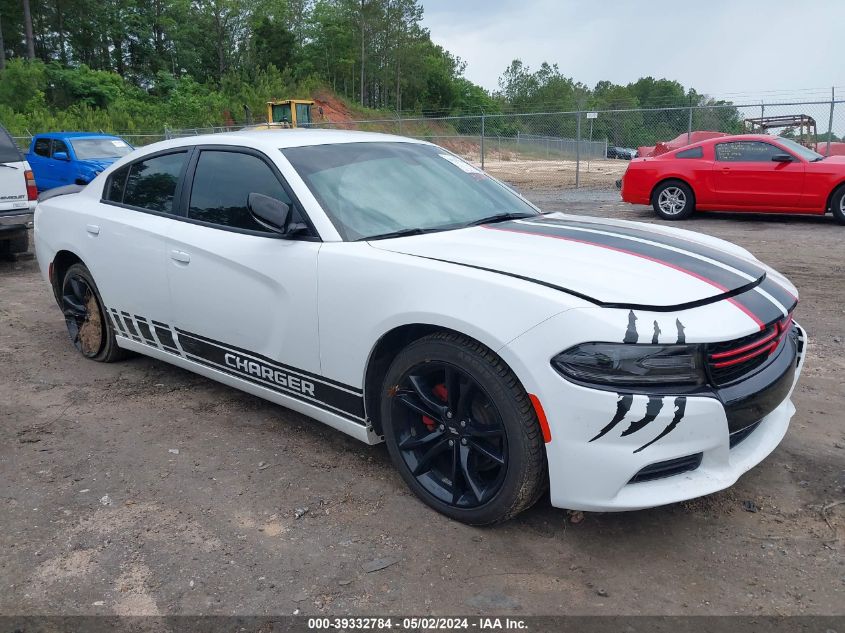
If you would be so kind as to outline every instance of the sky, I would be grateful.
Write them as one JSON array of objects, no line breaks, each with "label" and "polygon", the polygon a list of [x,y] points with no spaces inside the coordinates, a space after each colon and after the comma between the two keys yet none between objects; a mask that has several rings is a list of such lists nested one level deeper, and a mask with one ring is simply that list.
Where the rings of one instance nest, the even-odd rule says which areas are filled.
[{"label": "sky", "polygon": [[837,97],[845,99],[845,0],[422,0],[425,26],[430,29],[432,40],[467,62],[465,77],[489,90],[497,90],[499,76],[515,57],[536,70],[543,61],[558,64],[563,74],[592,87],[601,79],[624,85],[643,76],[673,79],[701,93],[738,102],[781,101],[794,98],[830,99],[830,86],[837,86]]}]

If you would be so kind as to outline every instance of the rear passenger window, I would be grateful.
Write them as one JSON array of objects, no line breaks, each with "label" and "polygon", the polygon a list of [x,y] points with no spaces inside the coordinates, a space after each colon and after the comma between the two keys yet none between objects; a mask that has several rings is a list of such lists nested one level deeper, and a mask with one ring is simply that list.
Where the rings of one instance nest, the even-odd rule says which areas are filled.
[{"label": "rear passenger window", "polygon": [[50,157],[50,147],[51,143],[50,139],[44,138],[40,138],[35,141],[33,152],[37,155],[45,157]]},{"label": "rear passenger window", "polygon": [[134,163],[130,167],[122,203],[158,212],[173,213],[173,205],[175,192],[185,161],[188,152],[184,152],[162,155]]},{"label": "rear passenger window", "polygon": [[701,146],[692,148],[678,152],[674,157],[681,159],[695,159],[703,157],[703,150]]},{"label": "rear passenger window", "polygon": [[122,202],[126,182],[130,167],[126,166],[114,172],[110,177],[104,193],[104,199],[115,202]]},{"label": "rear passenger window", "polygon": [[188,217],[194,219],[227,227],[267,232],[267,229],[254,220],[250,214],[247,204],[249,194],[254,192],[273,197],[288,204],[293,204],[272,169],[261,159],[250,154],[222,151],[206,150],[201,152],[196,168],[190,198]]}]

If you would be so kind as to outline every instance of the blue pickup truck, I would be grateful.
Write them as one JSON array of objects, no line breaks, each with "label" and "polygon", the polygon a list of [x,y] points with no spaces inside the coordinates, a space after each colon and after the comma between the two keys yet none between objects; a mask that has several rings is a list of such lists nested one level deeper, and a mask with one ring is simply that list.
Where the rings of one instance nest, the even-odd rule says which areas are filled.
[{"label": "blue pickup truck", "polygon": [[120,137],[98,133],[80,132],[59,132],[34,135],[26,157],[34,174],[37,187],[39,191],[72,184],[85,185],[115,161],[134,149]]}]

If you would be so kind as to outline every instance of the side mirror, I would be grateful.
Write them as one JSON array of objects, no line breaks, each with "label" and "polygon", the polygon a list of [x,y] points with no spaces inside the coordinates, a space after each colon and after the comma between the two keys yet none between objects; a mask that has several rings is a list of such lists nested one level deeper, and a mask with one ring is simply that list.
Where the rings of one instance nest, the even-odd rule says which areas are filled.
[{"label": "side mirror", "polygon": [[52,156],[54,159],[64,161],[69,161],[69,157],[67,153],[65,152],[55,152]]},{"label": "side mirror", "polygon": [[775,162],[784,163],[793,162],[793,158],[790,154],[784,153],[780,153],[772,156],[771,160]]},{"label": "side mirror", "polygon": [[253,218],[260,224],[270,230],[277,233],[284,234],[288,233],[288,224],[291,210],[289,205],[277,199],[261,194],[252,192],[248,195],[248,208]]}]

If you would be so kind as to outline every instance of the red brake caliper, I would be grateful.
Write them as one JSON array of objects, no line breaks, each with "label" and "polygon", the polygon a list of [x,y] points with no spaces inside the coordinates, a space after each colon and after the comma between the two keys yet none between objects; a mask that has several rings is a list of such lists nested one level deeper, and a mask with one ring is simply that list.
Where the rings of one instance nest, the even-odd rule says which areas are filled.
[{"label": "red brake caliper", "polygon": [[[443,402],[446,402],[448,398],[448,392],[444,382],[433,386],[432,393]],[[428,416],[422,416],[422,420],[429,431],[434,431],[436,427],[436,422]]]}]

